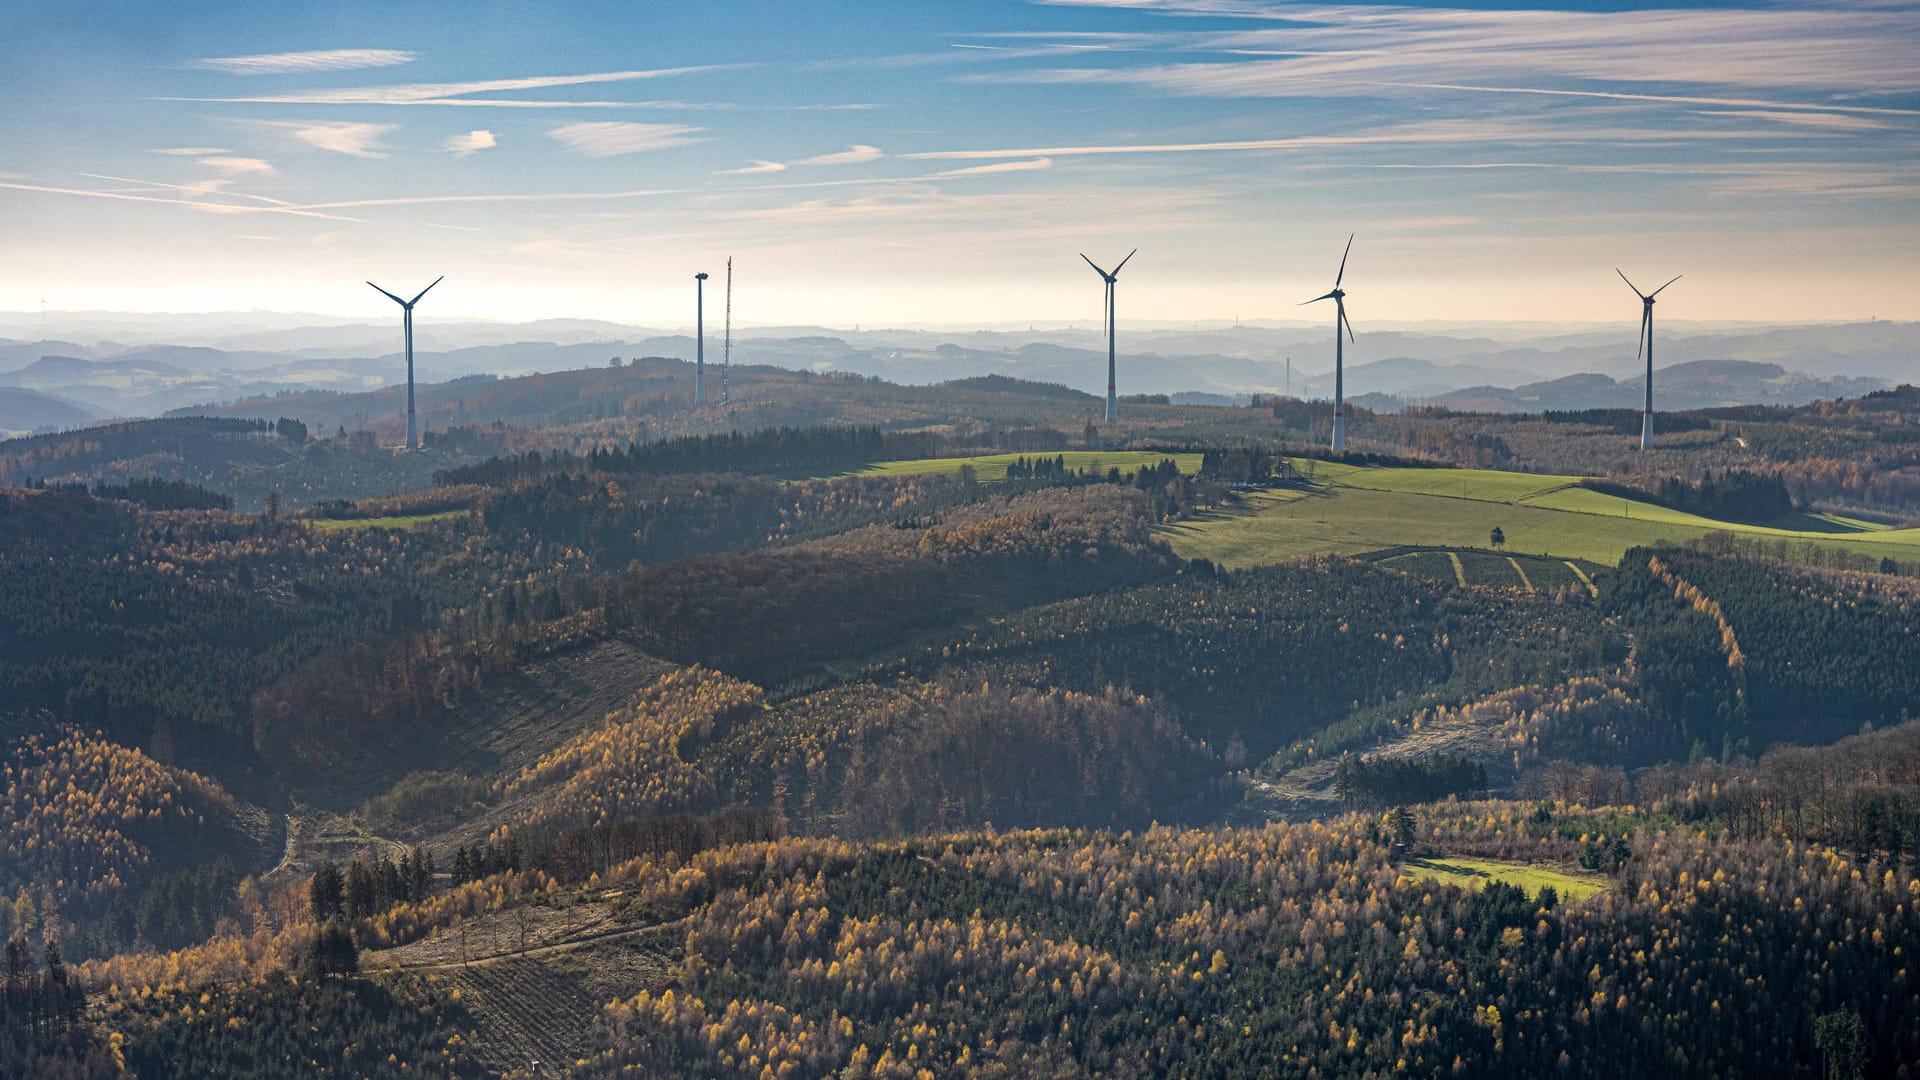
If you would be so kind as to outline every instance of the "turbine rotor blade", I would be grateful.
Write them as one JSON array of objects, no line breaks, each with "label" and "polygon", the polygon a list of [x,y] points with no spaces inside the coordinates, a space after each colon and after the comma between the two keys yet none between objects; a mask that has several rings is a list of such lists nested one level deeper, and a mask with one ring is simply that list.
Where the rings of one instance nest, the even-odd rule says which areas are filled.
[{"label": "turbine rotor blade", "polygon": [[1108,272],[1101,268],[1089,258],[1082,253],[1081,257],[1091,267],[1104,279],[1111,281],[1112,276]]},{"label": "turbine rotor blade", "polygon": [[1116,266],[1113,272],[1113,276],[1117,277],[1118,274],[1127,262],[1136,254],[1138,249],[1137,248],[1132,251],[1123,259],[1121,263]]},{"label": "turbine rotor blade", "polygon": [[401,306],[405,307],[409,306],[406,301],[369,281],[366,283]]},{"label": "turbine rotor blade", "polygon": [[1327,299],[1340,299],[1332,292],[1327,293],[1308,301],[1302,302],[1296,306],[1304,306]]},{"label": "turbine rotor blade", "polygon": [[1354,237],[1354,235],[1350,234],[1349,242],[1345,249],[1339,271],[1336,276],[1335,289],[1339,287],[1344,275],[1344,270]]},{"label": "turbine rotor blade", "polygon": [[1642,293],[1629,279],[1627,279],[1623,272],[1616,268],[1616,272],[1635,294],[1644,300],[1648,298],[1646,294]]},{"label": "turbine rotor blade", "polygon": [[444,280],[444,275],[441,276],[415,296],[412,301],[407,302],[407,306],[410,307],[418,303],[421,298],[429,291],[441,281]]},{"label": "turbine rotor blade", "polygon": [[1339,323],[1345,326],[1350,342],[1355,342],[1354,332],[1345,312],[1343,299],[1337,299],[1337,318]]},{"label": "turbine rotor blade", "polygon": [[1662,291],[1680,278],[1685,275],[1676,275],[1676,277],[1649,294],[1649,298],[1656,297]]},{"label": "turbine rotor blade", "polygon": [[1644,355],[1650,330],[1651,306],[1643,306],[1643,319],[1637,343],[1636,360]]}]

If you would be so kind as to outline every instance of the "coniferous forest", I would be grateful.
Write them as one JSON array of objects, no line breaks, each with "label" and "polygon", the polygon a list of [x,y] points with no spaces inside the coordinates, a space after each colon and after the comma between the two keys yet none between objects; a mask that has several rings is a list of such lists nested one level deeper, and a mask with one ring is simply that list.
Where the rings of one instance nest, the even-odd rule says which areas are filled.
[{"label": "coniferous forest", "polygon": [[[1610,561],[1543,553],[1497,508],[1470,545],[1384,541],[1270,557],[1194,558],[1184,540],[1280,508],[1299,529],[1372,478],[1444,492],[1472,466],[1540,464],[1530,427],[1611,432],[1613,415],[1549,414],[1492,433],[1471,417],[1355,415],[1364,450],[1329,456],[1286,435],[1298,401],[1241,410],[1279,433],[1182,418],[1127,446],[1008,420],[929,429],[838,423],[561,443],[540,427],[453,429],[378,496],[313,486],[300,499],[258,499],[218,466],[184,477],[130,471],[162,446],[191,461],[371,454],[296,418],[107,426],[88,449],[52,436],[6,444],[0,506],[0,888],[0,1077],[550,1076],[1909,1076],[1920,1059],[1920,643],[1920,589],[1899,560],[1775,542],[1763,531],[1834,495],[1802,467],[1593,478],[1569,493],[1722,523],[1669,541],[1623,542]],[[1701,416],[1673,430],[1846,447],[1820,418]],[[822,394],[892,392],[821,380]],[[1897,396],[1859,414],[1886,422]]]}]

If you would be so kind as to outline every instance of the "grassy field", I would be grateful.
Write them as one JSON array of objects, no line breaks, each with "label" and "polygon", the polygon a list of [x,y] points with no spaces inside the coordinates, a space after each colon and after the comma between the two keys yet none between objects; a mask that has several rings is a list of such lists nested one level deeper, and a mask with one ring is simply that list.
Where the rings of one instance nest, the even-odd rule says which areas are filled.
[{"label": "grassy field", "polygon": [[1505,863],[1473,858],[1445,856],[1429,858],[1411,859],[1402,864],[1403,874],[1440,884],[1476,889],[1491,881],[1498,880],[1524,889],[1530,894],[1536,893],[1544,885],[1550,885],[1563,900],[1581,899],[1605,890],[1608,884],[1600,877],[1582,874],[1578,875],[1543,866]]},{"label": "grassy field", "polygon": [[972,465],[979,481],[995,481],[1004,479],[1009,465],[1023,457],[1030,459],[1062,457],[1070,470],[1103,473],[1117,467],[1124,473],[1134,472],[1143,466],[1152,466],[1167,458],[1175,459],[1183,473],[1192,474],[1199,470],[1202,455],[1198,453],[1163,453],[1144,451],[1056,451],[1050,452],[996,454],[969,458],[940,458],[882,462],[857,471],[854,475],[883,475],[892,476],[957,474],[964,465]]},{"label": "grassy field", "polygon": [[[1683,543],[1717,530],[1790,543],[1842,549],[1903,561],[1920,561],[1920,529],[1893,530],[1833,516],[1802,515],[1779,528],[1722,522],[1573,486],[1578,478],[1474,470],[1366,468],[1312,462],[1314,490],[1257,493],[1235,508],[1167,527],[1163,533],[1182,558],[1206,558],[1230,567],[1257,565],[1320,552],[1355,554],[1401,545],[1453,549],[1487,548],[1491,528],[1500,527],[1507,541],[1501,555],[1533,555],[1611,565],[1630,547],[1664,541]],[[1468,568],[1466,576],[1501,577],[1498,568]],[[1522,562],[1531,577],[1534,564]],[[1535,588],[1551,587],[1536,579]]]},{"label": "grassy field", "polygon": [[430,514],[351,519],[313,518],[307,520],[307,524],[315,528],[326,530],[356,530],[380,528],[389,529],[400,529],[411,528],[420,524],[464,516],[471,513],[471,509],[455,509]]},{"label": "grassy field", "polygon": [[[1435,580],[1537,591],[1551,591],[1560,587],[1587,588],[1587,583],[1568,561],[1556,558],[1469,550],[1453,551],[1427,551],[1423,550],[1389,555],[1378,559],[1378,564]],[[1580,568],[1582,572],[1590,572],[1594,566]]]}]

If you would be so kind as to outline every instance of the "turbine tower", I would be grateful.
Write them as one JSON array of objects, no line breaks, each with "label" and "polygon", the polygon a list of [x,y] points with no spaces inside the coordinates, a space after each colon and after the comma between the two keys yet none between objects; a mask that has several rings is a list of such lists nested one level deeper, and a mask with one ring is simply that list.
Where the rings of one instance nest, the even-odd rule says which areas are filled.
[{"label": "turbine tower", "polygon": [[1336,376],[1331,447],[1334,452],[1345,451],[1344,416],[1343,353],[1342,326],[1349,341],[1353,338],[1353,333],[1344,311],[1344,301],[1345,291],[1340,287],[1353,238],[1351,234],[1333,287],[1328,293],[1299,305],[1303,306],[1330,298],[1336,301]]},{"label": "turbine tower", "polygon": [[729,405],[730,346],[732,270],[732,260],[730,256],[727,261],[725,316],[723,336],[723,356],[721,405],[725,410]]},{"label": "turbine tower", "polygon": [[708,279],[708,274],[704,272],[695,274],[696,286],[696,365],[695,406],[705,405],[706,397],[704,383],[704,344],[703,299],[704,281]]},{"label": "turbine tower", "polygon": [[1137,251],[1137,247],[1110,272],[1103,269],[1082,253],[1082,257],[1105,281],[1105,314],[1108,343],[1108,377],[1106,422],[1111,423],[1117,421],[1117,405],[1115,371],[1115,331],[1116,327],[1115,292],[1118,273]]},{"label": "turbine tower", "polygon": [[1653,440],[1653,400],[1652,396],[1653,374],[1653,353],[1652,320],[1655,297],[1683,275],[1679,275],[1650,293],[1643,293],[1616,267],[1616,272],[1643,301],[1643,318],[1640,331],[1639,346],[1646,359],[1646,368],[1641,446],[1642,451],[1651,449]]},{"label": "turbine tower", "polygon": [[412,313],[414,306],[435,286],[445,278],[443,274],[409,301],[404,299],[368,281],[369,285],[401,306],[404,313],[403,319],[407,376],[407,423],[406,450],[417,450],[414,378]]}]

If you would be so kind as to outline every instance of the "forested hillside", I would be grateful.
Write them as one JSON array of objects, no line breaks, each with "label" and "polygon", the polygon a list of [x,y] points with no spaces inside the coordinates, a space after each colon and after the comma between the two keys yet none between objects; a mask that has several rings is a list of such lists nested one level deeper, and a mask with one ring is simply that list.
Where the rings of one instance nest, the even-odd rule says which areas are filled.
[{"label": "forested hillside", "polygon": [[[14,943],[0,1075],[159,1076],[182,1061],[209,1076],[375,1075],[613,1075],[624,1069],[688,1075],[1385,1075],[1806,1075],[1855,1037],[1872,1076],[1912,1059],[1920,793],[1913,732],[1919,587],[1899,573],[1818,569],[1777,559],[1763,526],[1626,549],[1617,566],[1503,549],[1492,528],[1525,499],[1567,499],[1556,528],[1606,520],[1571,482],[1279,455],[1257,440],[1126,455],[1010,452],[988,472],[956,459],[862,469],[876,458],[939,452],[955,435],[862,426],[530,449],[382,498],[253,508],[167,479],[0,490],[0,927]],[[1176,556],[1168,538],[1226,521],[1311,542],[1340,494],[1377,478],[1464,509],[1490,547],[1404,542],[1421,521],[1380,519],[1378,546],[1221,564]],[[1766,516],[1798,495],[1780,471],[1636,479],[1647,509]],[[1496,453],[1469,425],[1402,450]],[[213,432],[299,457],[287,431]],[[1708,418],[1676,439],[1724,435]]]}]

